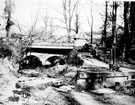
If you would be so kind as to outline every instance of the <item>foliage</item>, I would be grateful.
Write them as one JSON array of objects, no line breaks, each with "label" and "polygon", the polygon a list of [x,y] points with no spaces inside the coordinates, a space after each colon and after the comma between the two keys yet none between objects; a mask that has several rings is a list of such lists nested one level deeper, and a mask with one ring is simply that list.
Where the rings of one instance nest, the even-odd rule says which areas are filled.
[{"label": "foliage", "polygon": [[24,42],[20,43],[21,42],[19,38],[12,38],[8,39],[4,38],[0,38],[0,58],[3,58],[8,57],[11,61],[12,59],[14,63],[19,63],[19,62],[23,57],[26,49],[25,47],[26,41],[24,45]]},{"label": "foliage", "polygon": [[82,61],[81,57],[78,56],[79,53],[86,53],[84,52],[89,53],[92,55],[94,56],[92,57],[96,57],[96,52],[94,48],[93,49],[92,45],[86,44],[83,46],[77,47],[72,50],[69,54],[66,59],[66,63],[69,64],[71,64],[75,66],[82,66],[83,64],[83,59]]},{"label": "foliage", "polygon": [[[106,10],[104,23],[102,31],[102,40],[101,44],[104,44],[105,49],[107,48],[112,49],[112,45],[114,45],[116,50],[116,54],[117,60],[123,60],[129,63],[131,63],[135,64],[134,61],[135,59],[133,55],[134,55],[135,49],[135,40],[134,42],[135,36],[135,31],[134,26],[135,26],[134,22],[135,18],[135,12],[134,7],[135,9],[135,3],[133,2],[115,2],[117,1],[113,2],[113,5],[109,5],[109,7],[106,6],[105,9]],[[116,20],[119,15],[117,13],[117,9],[121,7],[122,5],[124,6],[123,11],[124,9],[124,13],[122,18],[124,22],[124,28],[122,25],[118,25]],[[109,11],[110,9],[111,11],[111,12]],[[111,33],[111,34],[109,33],[110,31]],[[111,30],[109,29],[112,28]],[[109,3],[108,1],[107,3]],[[114,5],[115,4],[117,5]],[[102,43],[103,42],[105,43]]]},{"label": "foliage", "polygon": [[78,55],[78,51],[75,49],[73,49],[67,57],[66,59],[66,63],[70,65],[77,66],[81,66],[83,64],[83,60],[79,57],[76,55]]},{"label": "foliage", "polygon": [[12,56],[12,50],[10,49],[8,45],[4,44],[5,43],[1,40],[3,39],[0,39],[0,56],[1,58],[10,57]]},{"label": "foliage", "polygon": [[5,0],[5,5],[4,12],[5,14],[9,14],[13,13],[14,10],[13,10],[15,6],[14,1],[12,0]]},{"label": "foliage", "polygon": [[9,33],[10,29],[11,26],[15,24],[14,23],[11,18],[13,18],[11,16],[13,12],[13,10],[15,6],[14,1],[12,0],[5,0],[5,6],[4,10],[5,18],[7,22],[6,23],[5,29],[7,32],[7,37],[9,37]]}]

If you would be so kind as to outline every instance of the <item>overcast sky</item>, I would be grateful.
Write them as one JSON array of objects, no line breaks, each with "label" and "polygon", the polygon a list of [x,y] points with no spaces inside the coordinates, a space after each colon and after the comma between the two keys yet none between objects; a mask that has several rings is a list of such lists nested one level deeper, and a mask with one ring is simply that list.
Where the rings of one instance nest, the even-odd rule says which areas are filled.
[{"label": "overcast sky", "polygon": [[[24,31],[28,31],[34,22],[35,20],[35,18],[39,10],[37,25],[36,23],[36,29],[40,29],[44,27],[44,17],[47,15],[49,17],[49,21],[51,21],[53,25],[59,25],[63,27],[62,25],[63,25],[58,19],[64,19],[62,18],[64,17],[60,14],[63,12],[62,9],[62,0],[15,0],[15,4],[16,6],[14,12],[12,16],[15,22],[19,24],[24,30]],[[88,17],[90,22],[91,22],[90,14],[91,0],[79,0],[79,7],[78,7],[80,19],[79,20],[81,28],[81,32],[88,32],[90,31],[90,27],[88,23]],[[101,14],[104,14],[104,9],[105,0],[93,0],[92,7],[92,12],[94,21],[93,28],[94,31],[99,31],[101,26],[103,25],[103,20]],[[59,31],[59,33],[63,34],[64,31],[63,30],[58,30],[57,32]],[[71,0],[72,2],[76,0]],[[55,18],[59,18],[57,19]]]}]

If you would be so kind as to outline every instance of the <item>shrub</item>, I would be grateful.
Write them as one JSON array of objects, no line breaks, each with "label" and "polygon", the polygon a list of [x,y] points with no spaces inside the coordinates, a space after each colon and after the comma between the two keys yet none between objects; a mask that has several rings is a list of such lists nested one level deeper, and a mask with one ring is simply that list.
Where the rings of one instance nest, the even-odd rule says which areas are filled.
[{"label": "shrub", "polygon": [[77,66],[82,66],[83,65],[83,61],[80,57],[76,56],[78,55],[78,51],[75,49],[73,49],[69,54],[66,59],[66,63],[70,65]]},{"label": "shrub", "polygon": [[0,58],[11,57],[12,55],[12,51],[9,47],[9,46],[5,44],[1,39],[0,42]]}]

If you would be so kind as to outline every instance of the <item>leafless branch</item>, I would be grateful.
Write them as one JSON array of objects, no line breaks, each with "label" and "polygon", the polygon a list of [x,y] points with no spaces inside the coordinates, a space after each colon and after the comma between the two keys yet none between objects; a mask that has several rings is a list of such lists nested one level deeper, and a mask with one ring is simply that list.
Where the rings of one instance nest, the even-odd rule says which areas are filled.
[{"label": "leafless branch", "polygon": [[29,32],[29,34],[30,36],[33,31],[37,23],[39,14],[40,8],[40,4],[36,14],[34,23],[33,23]]}]

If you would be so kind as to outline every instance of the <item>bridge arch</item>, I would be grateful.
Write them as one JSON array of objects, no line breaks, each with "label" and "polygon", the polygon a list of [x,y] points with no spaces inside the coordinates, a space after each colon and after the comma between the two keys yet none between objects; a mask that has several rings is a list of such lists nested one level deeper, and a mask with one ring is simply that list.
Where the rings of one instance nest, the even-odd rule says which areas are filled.
[{"label": "bridge arch", "polygon": [[45,62],[46,62],[46,66],[48,62],[50,65],[51,66],[53,66],[57,64],[58,62],[60,65],[64,65],[65,64],[65,60],[60,56],[53,55],[55,56],[51,56],[47,58]]},{"label": "bridge arch", "polygon": [[31,52],[30,54],[29,52],[26,56],[32,55],[38,57],[42,63],[42,65],[46,65],[50,64],[54,65],[56,63],[60,61],[60,63],[61,65],[65,63],[64,58],[63,60],[62,55],[54,54],[50,54],[40,53],[36,53]]},{"label": "bridge arch", "polygon": [[39,57],[33,55],[29,55],[25,57],[19,62],[19,69],[33,69],[37,67],[41,67],[42,65],[42,63],[40,59],[39,58]]}]

